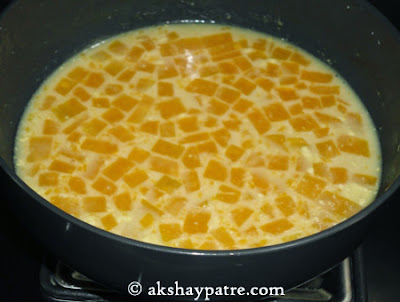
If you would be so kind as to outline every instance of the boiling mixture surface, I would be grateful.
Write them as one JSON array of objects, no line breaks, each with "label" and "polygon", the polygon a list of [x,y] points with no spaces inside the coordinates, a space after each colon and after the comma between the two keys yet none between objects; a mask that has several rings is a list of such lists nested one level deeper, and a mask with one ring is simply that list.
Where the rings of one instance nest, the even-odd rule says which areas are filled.
[{"label": "boiling mixture surface", "polygon": [[312,56],[289,44],[275,38],[247,30],[215,25],[186,24],[148,28],[116,36],[80,53],[66,63],[47,80],[33,97],[22,119],[16,141],[15,165],[18,175],[31,187],[51,203],[72,215],[92,225],[126,237],[161,245],[194,249],[243,249],[282,243],[319,232],[348,218],[372,202],[377,192],[380,173],[380,151],[374,127],[359,99],[337,74]]}]

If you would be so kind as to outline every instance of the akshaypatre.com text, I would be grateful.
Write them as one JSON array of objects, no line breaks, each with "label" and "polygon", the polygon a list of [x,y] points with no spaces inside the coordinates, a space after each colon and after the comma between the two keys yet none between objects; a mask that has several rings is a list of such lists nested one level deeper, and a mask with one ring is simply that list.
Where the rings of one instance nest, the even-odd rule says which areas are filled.
[{"label": "akshaypatre.com text", "polygon": [[163,281],[156,281],[154,285],[144,289],[140,282],[136,281],[132,281],[128,286],[128,293],[133,296],[137,296],[143,294],[150,296],[170,296],[193,297],[194,301],[202,300],[203,301],[211,301],[213,296],[256,296],[260,297],[271,296],[285,296],[284,288],[279,286],[265,286],[248,288],[241,286],[219,286],[215,287],[209,286],[183,286],[179,285],[179,281],[175,281],[172,285],[163,284]]}]

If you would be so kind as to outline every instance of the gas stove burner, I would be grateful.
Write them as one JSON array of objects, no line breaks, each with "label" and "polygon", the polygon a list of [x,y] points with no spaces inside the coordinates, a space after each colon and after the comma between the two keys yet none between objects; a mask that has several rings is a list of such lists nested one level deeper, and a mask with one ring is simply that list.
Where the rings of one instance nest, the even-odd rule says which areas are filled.
[{"label": "gas stove burner", "polygon": [[[277,298],[270,297],[261,299],[258,301],[274,302],[367,302],[366,288],[362,263],[361,249],[359,248],[349,257],[327,272],[296,288],[286,292],[284,296]],[[77,302],[81,301],[90,302],[119,302],[132,301],[132,297],[122,295],[99,284],[87,278],[83,275],[68,267],[57,260],[47,257],[42,265],[40,276],[41,291],[45,300],[51,302]]]}]

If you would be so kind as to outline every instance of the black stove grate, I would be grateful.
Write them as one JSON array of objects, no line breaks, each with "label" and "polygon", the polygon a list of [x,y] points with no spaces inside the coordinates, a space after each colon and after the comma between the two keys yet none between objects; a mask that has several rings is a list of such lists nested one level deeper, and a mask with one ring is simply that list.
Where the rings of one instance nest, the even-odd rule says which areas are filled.
[{"label": "black stove grate", "polygon": [[[352,255],[336,266],[324,274],[315,278],[301,286],[286,292],[284,297],[274,298],[270,297],[258,300],[268,302],[363,302],[367,302],[367,294],[362,262],[361,249],[357,249]],[[45,301],[54,302],[77,302],[81,301],[90,302],[119,302],[132,301],[132,297],[120,294],[92,281],[81,274],[71,269],[60,262],[51,258],[47,258],[43,263],[40,274],[40,279],[41,291]],[[140,301],[140,296],[138,296],[134,301]]]}]

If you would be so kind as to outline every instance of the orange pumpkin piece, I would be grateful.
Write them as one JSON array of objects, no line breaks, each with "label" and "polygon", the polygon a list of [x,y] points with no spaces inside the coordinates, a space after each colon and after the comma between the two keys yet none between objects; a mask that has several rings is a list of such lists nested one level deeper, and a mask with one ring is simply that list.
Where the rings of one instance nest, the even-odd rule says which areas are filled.
[{"label": "orange pumpkin piece", "polygon": [[267,116],[270,120],[274,122],[276,121],[280,121],[288,119],[290,117],[284,106],[280,103],[273,103],[264,107],[264,110]]},{"label": "orange pumpkin piece", "polygon": [[148,78],[141,78],[137,81],[136,86],[136,90],[142,92],[147,90],[153,86],[155,82],[155,81],[152,80]]},{"label": "orange pumpkin piece", "polygon": [[219,190],[215,198],[218,200],[228,203],[232,204],[238,202],[241,194],[241,192],[235,189],[225,185],[221,185],[219,188]]},{"label": "orange pumpkin piece", "polygon": [[187,199],[183,197],[173,197],[165,207],[164,209],[169,213],[175,216],[179,214],[179,213],[183,208],[187,202]]},{"label": "orange pumpkin piece", "polygon": [[264,191],[268,189],[269,187],[269,182],[266,174],[258,171],[252,173],[252,181],[253,185],[260,189],[262,191]]},{"label": "orange pumpkin piece", "polygon": [[286,155],[272,155],[274,156],[269,156],[268,169],[275,170],[288,170],[289,166],[289,157]]},{"label": "orange pumpkin piece", "polygon": [[320,177],[325,178],[329,176],[328,167],[325,163],[321,162],[317,162],[319,163],[313,163],[313,167],[314,173],[315,175]]},{"label": "orange pumpkin piece", "polygon": [[233,83],[233,86],[242,92],[243,94],[247,95],[251,94],[256,87],[257,86],[254,82],[242,77],[241,76],[238,80]]},{"label": "orange pumpkin piece", "polygon": [[116,95],[122,92],[123,91],[123,87],[121,85],[117,84],[108,84],[105,88],[104,90],[107,95]]},{"label": "orange pumpkin piece", "polygon": [[289,50],[281,47],[276,47],[272,52],[272,57],[279,60],[287,60],[290,56],[292,53],[293,52]]},{"label": "orange pumpkin piece", "polygon": [[245,181],[245,174],[246,172],[244,168],[236,167],[232,167],[231,170],[230,180],[232,184],[236,186],[241,187],[244,185]]},{"label": "orange pumpkin piece", "polygon": [[110,230],[116,226],[118,225],[117,221],[114,216],[114,215],[110,213],[102,217],[101,220],[103,226],[105,230],[109,231]]},{"label": "orange pumpkin piece", "polygon": [[260,59],[266,59],[267,57],[266,53],[263,51],[257,50],[255,50],[250,52],[246,55],[253,61]]},{"label": "orange pumpkin piece", "polygon": [[374,176],[363,174],[359,174],[357,173],[352,176],[352,180],[359,184],[364,185],[375,186],[377,182],[377,178]]},{"label": "orange pumpkin piece", "polygon": [[78,200],[71,198],[59,196],[56,195],[49,198],[51,203],[65,212],[76,217],[79,217],[81,210],[80,212],[81,207],[78,201]]},{"label": "orange pumpkin piece", "polygon": [[320,194],[327,184],[325,181],[319,178],[313,176],[307,173],[303,177],[297,185],[295,189],[297,193],[298,193],[302,195],[311,199],[316,199]]},{"label": "orange pumpkin piece", "polygon": [[155,144],[152,149],[152,151],[170,157],[175,158],[179,158],[183,151],[184,151],[184,147],[180,145],[168,142],[168,141],[161,139],[159,139]]},{"label": "orange pumpkin piece", "polygon": [[75,68],[68,73],[68,77],[78,82],[83,80],[86,76],[88,73],[89,72],[85,69],[79,66]]},{"label": "orange pumpkin piece", "polygon": [[182,161],[187,168],[190,169],[191,169],[202,166],[201,165],[200,160],[197,149],[196,147],[188,147],[183,155],[182,160]]},{"label": "orange pumpkin piece", "polygon": [[240,71],[239,70],[234,64],[230,62],[225,61],[218,64],[219,70],[221,73],[228,74],[236,74]]},{"label": "orange pumpkin piece", "polygon": [[172,83],[159,81],[158,84],[158,95],[161,96],[173,96],[174,94],[174,87]]},{"label": "orange pumpkin piece", "polygon": [[124,115],[119,109],[115,108],[110,108],[102,114],[102,118],[112,124],[121,120],[125,117]]},{"label": "orange pumpkin piece", "polygon": [[75,169],[76,167],[73,165],[69,163],[56,159],[54,159],[51,163],[48,168],[51,172],[52,171],[63,173],[68,173],[68,174],[72,173]]},{"label": "orange pumpkin piece", "polygon": [[81,149],[104,154],[110,154],[114,153],[118,151],[118,146],[115,144],[106,141],[93,139],[89,138],[85,139],[81,145]]},{"label": "orange pumpkin piece", "polygon": [[134,139],[134,135],[133,135],[131,130],[129,130],[121,125],[119,125],[114,127],[109,130],[109,133],[115,137],[120,141],[122,142],[126,142],[130,141]]},{"label": "orange pumpkin piece", "polygon": [[102,50],[101,50],[99,51],[98,51],[92,55],[91,54],[91,59],[92,59],[99,62],[103,62],[108,60],[109,58],[110,60],[111,55],[110,55],[106,52]]},{"label": "orange pumpkin piece", "polygon": [[123,111],[130,111],[139,101],[136,99],[129,96],[125,94],[122,94],[114,99],[112,103],[112,105]]},{"label": "orange pumpkin piece", "polygon": [[210,139],[208,132],[200,132],[198,133],[189,135],[182,138],[182,139],[178,142],[182,144],[193,143],[208,140]]},{"label": "orange pumpkin piece", "polygon": [[[281,75],[281,69],[279,64],[271,63],[273,62],[268,62],[265,70],[264,71],[265,74],[270,77],[280,77]],[[268,89],[267,91],[269,91]]]},{"label": "orange pumpkin piece", "polygon": [[369,157],[370,155],[369,145],[367,140],[353,136],[349,135],[343,135],[338,137],[337,141],[338,147],[340,150],[344,152],[362,156]]},{"label": "orange pumpkin piece", "polygon": [[81,87],[77,87],[76,89],[75,87],[73,94],[77,97],[82,101],[88,101],[91,96],[85,89]]},{"label": "orange pumpkin piece", "polygon": [[270,233],[274,235],[278,235],[290,229],[294,226],[288,219],[284,218],[283,218],[265,224],[260,227],[264,232]]},{"label": "orange pumpkin piece", "polygon": [[236,225],[240,227],[251,215],[254,211],[250,209],[247,207],[240,207],[231,211],[231,214],[233,219],[236,224]]},{"label": "orange pumpkin piece", "polygon": [[87,87],[97,88],[101,86],[105,80],[103,74],[98,72],[91,72],[84,82],[84,85],[89,86]]},{"label": "orange pumpkin piece", "polygon": [[143,48],[137,46],[133,46],[128,53],[126,57],[126,59],[132,62],[134,62],[138,61],[145,51]]},{"label": "orange pumpkin piece", "polygon": [[262,112],[258,109],[254,108],[251,112],[247,114],[247,116],[250,121],[259,134],[261,134],[261,135],[267,132],[271,127],[270,123]]},{"label": "orange pumpkin piece", "polygon": [[144,199],[142,199],[141,202],[142,206],[147,209],[159,215],[163,215],[164,213],[163,211],[156,206],[151,203],[148,201]]},{"label": "orange pumpkin piece", "polygon": [[299,64],[302,65],[306,66],[310,64],[310,61],[307,59],[301,54],[297,52],[294,52],[289,59],[291,61]]},{"label": "orange pumpkin piece", "polygon": [[110,103],[108,98],[104,97],[101,97],[97,98],[92,98],[92,104],[94,107],[101,108],[108,108],[110,107]]},{"label": "orange pumpkin piece", "polygon": [[131,204],[132,202],[130,194],[128,192],[124,192],[114,196],[113,200],[115,205],[118,210],[123,211],[130,211],[131,209]]},{"label": "orange pumpkin piece", "polygon": [[180,224],[176,223],[172,223],[166,224],[165,223],[159,225],[159,230],[163,241],[167,242],[174,239],[179,238],[182,234],[182,232]]},{"label": "orange pumpkin piece", "polygon": [[317,111],[316,110],[315,115],[320,122],[326,124],[341,123],[341,120],[331,115],[324,113],[322,113]]},{"label": "orange pumpkin piece", "polygon": [[201,66],[199,70],[199,73],[201,77],[207,77],[215,74],[219,72],[219,68],[217,66],[213,65],[204,65],[206,66]]},{"label": "orange pumpkin piece", "polygon": [[214,180],[223,181],[227,178],[227,170],[225,166],[221,163],[217,161],[212,159],[208,163],[204,173],[204,177],[209,178]]},{"label": "orange pumpkin piece", "polygon": [[302,114],[303,112],[303,108],[301,104],[297,103],[298,104],[294,104],[289,107],[289,110],[290,114],[295,115]]},{"label": "orange pumpkin piece", "polygon": [[311,116],[307,114],[304,115],[295,117],[289,119],[289,122],[294,129],[298,132],[307,132],[319,127],[318,123]]},{"label": "orange pumpkin piece", "polygon": [[317,138],[320,138],[325,137],[329,134],[330,128],[328,127],[324,127],[322,128],[318,128],[313,130],[314,133]]},{"label": "orange pumpkin piece", "polygon": [[275,144],[279,146],[285,150],[287,149],[286,146],[286,136],[281,134],[272,134],[270,135],[266,135],[266,138],[271,141]]},{"label": "orange pumpkin piece", "polygon": [[140,131],[155,135],[159,134],[158,133],[159,121],[147,121],[149,122],[145,122],[139,127]]},{"label": "orange pumpkin piece", "polygon": [[76,176],[74,176],[70,178],[68,183],[71,190],[79,194],[86,194],[86,185],[85,181],[81,178]]},{"label": "orange pumpkin piece", "polygon": [[283,86],[279,86],[281,87],[277,87],[276,89],[282,101],[291,101],[296,100],[300,97],[299,96],[297,93],[296,89],[295,89],[291,87]]},{"label": "orange pumpkin piece", "polygon": [[221,100],[225,102],[230,104],[237,100],[240,96],[240,92],[236,90],[223,86],[221,86],[218,90],[217,95]]},{"label": "orange pumpkin piece", "polygon": [[42,133],[45,135],[53,135],[58,133],[59,129],[59,124],[53,120],[49,119],[46,119],[43,124],[43,129]]},{"label": "orange pumpkin piece", "polygon": [[202,39],[197,37],[190,37],[186,38],[182,38],[178,40],[174,41],[174,43],[176,46],[178,50],[178,52],[183,53],[188,50],[191,51],[196,51],[201,50],[204,46]]},{"label": "orange pumpkin piece", "polygon": [[330,213],[334,213],[340,216],[345,217],[349,217],[354,214],[361,210],[361,206],[358,204],[336,193],[326,191],[321,194],[319,198],[320,202]]},{"label": "orange pumpkin piece", "polygon": [[347,182],[348,178],[348,173],[346,168],[340,167],[331,167],[330,169],[331,179],[333,184],[342,184]]},{"label": "orange pumpkin piece", "polygon": [[95,136],[103,130],[107,125],[107,123],[96,118],[93,119],[85,123],[82,127],[83,132],[88,135],[93,136]]},{"label": "orange pumpkin piece", "polygon": [[160,113],[162,118],[167,119],[185,112],[187,111],[179,98],[174,98],[169,100],[165,101],[159,103],[159,107]]},{"label": "orange pumpkin piece", "polygon": [[86,212],[92,213],[101,212],[105,212],[107,208],[105,196],[88,196],[83,198],[83,207]]},{"label": "orange pumpkin piece", "polygon": [[125,158],[120,157],[110,164],[103,170],[103,174],[113,181],[117,181],[119,179],[129,171],[134,165],[131,161]]},{"label": "orange pumpkin piece", "polygon": [[301,99],[303,107],[303,108],[308,109],[313,109],[320,108],[321,106],[320,99],[315,97],[305,96],[306,97],[302,97]]},{"label": "orange pumpkin piece", "polygon": [[197,118],[196,116],[191,116],[189,117],[185,117],[178,120],[178,125],[181,130],[185,132],[193,132],[199,130]]},{"label": "orange pumpkin piece", "polygon": [[128,159],[131,160],[136,161],[134,162],[140,163],[144,162],[150,155],[150,152],[147,151],[138,147],[134,147],[128,156]]},{"label": "orange pumpkin piece", "polygon": [[131,188],[134,188],[141,184],[148,179],[148,177],[147,173],[143,170],[135,170],[135,171],[131,173],[124,176],[123,179]]},{"label": "orange pumpkin piece", "polygon": [[136,67],[137,70],[142,71],[148,73],[153,73],[156,67],[154,64],[147,61],[142,60],[142,61],[137,62]]},{"label": "orange pumpkin piece", "polygon": [[310,91],[316,94],[321,95],[330,95],[339,94],[340,92],[340,87],[338,86],[333,86],[317,85],[313,85],[309,87]]},{"label": "orange pumpkin piece", "polygon": [[246,151],[240,147],[239,147],[235,145],[229,145],[225,152],[225,155],[234,162],[240,159],[244,153]]},{"label": "orange pumpkin piece", "polygon": [[179,164],[175,161],[156,156],[152,156],[151,158],[150,156],[150,168],[155,171],[173,176],[178,176],[179,168]]},{"label": "orange pumpkin piece", "polygon": [[202,41],[207,48],[214,47],[223,44],[233,43],[233,39],[231,34],[229,33],[218,33],[220,34],[216,34],[205,36],[202,37]]},{"label": "orange pumpkin piece", "polygon": [[232,237],[227,230],[223,227],[220,227],[212,231],[211,232],[211,233],[217,241],[218,241],[226,248],[231,249],[234,247],[235,243],[234,239]]},{"label": "orange pumpkin piece", "polygon": [[300,68],[299,69],[299,64],[295,63],[296,62],[292,62],[284,61],[286,62],[282,62],[281,65],[283,72],[285,72],[291,74],[299,74]]},{"label": "orange pumpkin piece", "polygon": [[131,123],[138,123],[142,122],[148,113],[150,109],[154,102],[153,98],[147,95],[144,95],[141,100],[132,113],[128,118],[127,121]]},{"label": "orange pumpkin piece", "polygon": [[245,71],[249,69],[253,66],[251,62],[244,57],[242,56],[238,56],[240,57],[235,57],[233,60],[236,65],[243,71]]},{"label": "orange pumpkin piece", "polygon": [[214,95],[219,85],[215,83],[210,81],[198,78],[191,81],[186,88],[187,92],[197,93],[205,95],[210,96]]},{"label": "orange pumpkin piece", "polygon": [[67,78],[62,78],[58,83],[55,88],[55,91],[64,96],[76,85],[76,82],[72,80]]},{"label": "orange pumpkin piece", "polygon": [[182,177],[183,183],[187,192],[192,192],[196,191],[200,189],[200,184],[198,176],[196,171],[195,170],[192,170],[185,172]]},{"label": "orange pumpkin piece", "polygon": [[218,151],[217,145],[212,141],[205,141],[207,142],[200,143],[197,145],[197,149],[198,153],[212,153],[216,154]]},{"label": "orange pumpkin piece", "polygon": [[155,187],[170,194],[180,187],[182,185],[180,182],[173,178],[167,175],[164,175],[156,182]]},{"label": "orange pumpkin piece", "polygon": [[58,184],[58,180],[59,174],[55,172],[43,172],[45,173],[41,173],[38,178],[38,182],[39,186],[55,186]]},{"label": "orange pumpkin piece", "polygon": [[264,90],[268,92],[275,86],[274,82],[266,78],[258,78],[256,81],[257,85],[261,87]]},{"label": "orange pumpkin piece", "polygon": [[113,76],[115,76],[120,72],[121,72],[125,65],[123,61],[115,60],[113,60],[105,66],[104,69],[107,73]]},{"label": "orange pumpkin piece", "polygon": [[333,76],[330,74],[320,72],[303,70],[300,77],[303,80],[319,83],[328,83],[333,80]]},{"label": "orange pumpkin piece", "polygon": [[206,233],[208,230],[208,223],[211,217],[211,213],[209,211],[203,210],[192,210],[187,213],[185,218],[183,227],[183,231],[190,234],[202,233]]},{"label": "orange pumpkin piece", "polygon": [[108,46],[108,48],[111,52],[117,54],[121,54],[119,55],[126,53],[128,51],[128,47],[125,44],[118,40],[117,40],[113,42]]},{"label": "orange pumpkin piece", "polygon": [[160,124],[160,135],[163,137],[174,137],[175,135],[175,124],[172,122],[164,122]]},{"label": "orange pumpkin piece", "polygon": [[321,101],[322,107],[330,107],[335,105],[336,104],[336,100],[334,95],[323,95],[320,97]]},{"label": "orange pumpkin piece", "polygon": [[110,195],[114,194],[117,189],[116,185],[103,177],[100,176],[92,185],[93,188],[98,191],[106,195]]},{"label": "orange pumpkin piece", "polygon": [[153,224],[154,220],[154,218],[150,213],[146,213],[142,218],[140,221],[140,223],[144,228],[148,228],[149,226]]},{"label": "orange pumpkin piece", "polygon": [[287,217],[294,214],[296,211],[296,204],[292,197],[286,194],[283,194],[275,199],[275,203],[277,207],[282,213],[285,217]]},{"label": "orange pumpkin piece", "polygon": [[70,99],[59,105],[53,109],[53,112],[56,116],[61,122],[64,122],[73,117],[86,110],[87,108],[82,104],[75,98],[70,98]]},{"label": "orange pumpkin piece", "polygon": [[132,79],[136,72],[136,70],[128,68],[129,69],[124,70],[117,78],[117,80],[123,82],[127,83],[128,82]]},{"label": "orange pumpkin piece", "polygon": [[243,113],[247,111],[253,104],[254,103],[246,99],[242,98],[240,98],[234,105],[232,108],[234,110],[238,112]]},{"label": "orange pumpkin piece", "polygon": [[226,104],[213,98],[212,98],[209,103],[208,112],[209,112],[216,115],[223,115],[229,108],[230,107]]},{"label": "orange pumpkin piece", "polygon": [[326,158],[331,158],[339,155],[340,153],[334,142],[332,140],[329,140],[315,144],[318,150],[321,155],[322,156]]}]

